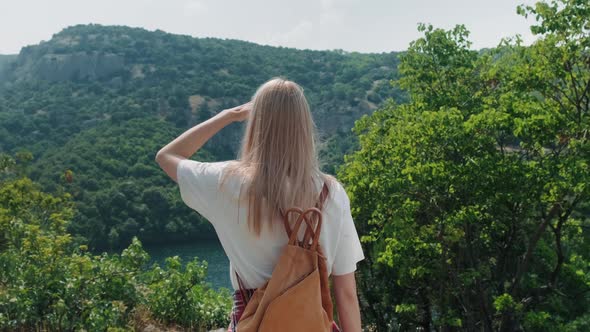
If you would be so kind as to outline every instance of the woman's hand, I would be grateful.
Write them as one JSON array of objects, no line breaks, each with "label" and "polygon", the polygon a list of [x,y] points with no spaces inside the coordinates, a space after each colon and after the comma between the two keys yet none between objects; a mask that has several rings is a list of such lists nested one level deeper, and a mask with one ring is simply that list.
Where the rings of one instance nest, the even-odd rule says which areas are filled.
[{"label": "woman's hand", "polygon": [[253,103],[251,100],[250,102],[228,109],[224,110],[224,112],[227,112],[233,121],[243,121],[247,119],[252,110]]},{"label": "woman's hand", "polygon": [[209,119],[191,128],[159,150],[156,155],[156,161],[165,172],[175,181],[177,181],[177,171],[178,163],[183,159],[187,159],[195,153],[214,135],[222,129],[233,122],[247,120],[252,108],[252,102],[251,102],[229,109],[225,109]]}]

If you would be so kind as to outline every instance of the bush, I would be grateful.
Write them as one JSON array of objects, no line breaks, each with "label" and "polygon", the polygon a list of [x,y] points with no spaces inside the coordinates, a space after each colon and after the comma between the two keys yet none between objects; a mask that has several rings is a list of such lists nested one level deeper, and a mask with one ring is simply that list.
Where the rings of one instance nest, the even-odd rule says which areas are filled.
[{"label": "bush", "polygon": [[[38,186],[26,177],[12,179],[7,175],[16,164],[11,158],[0,158],[4,164],[0,192],[0,330],[82,330],[101,331],[134,328],[138,315],[149,316],[157,320],[152,323],[175,324],[193,330],[227,326],[231,304],[228,290],[217,292],[204,282],[207,264],[196,259],[188,263],[183,270],[179,257],[169,258],[164,269],[155,264],[148,268],[149,257],[138,238],[134,237],[129,247],[120,254],[91,255],[84,244],[75,243],[66,231],[67,224],[74,214],[74,210],[70,195],[54,196],[39,191]],[[141,313],[147,307],[148,313]]]}]

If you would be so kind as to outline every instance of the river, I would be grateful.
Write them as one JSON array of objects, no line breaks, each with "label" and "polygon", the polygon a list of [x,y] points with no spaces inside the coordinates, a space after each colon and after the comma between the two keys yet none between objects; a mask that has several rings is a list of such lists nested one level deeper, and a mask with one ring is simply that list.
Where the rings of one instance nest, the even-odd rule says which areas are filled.
[{"label": "river", "polygon": [[151,261],[150,264],[156,262],[162,266],[164,265],[166,257],[178,255],[184,264],[196,257],[201,261],[205,260],[208,264],[206,280],[215,288],[225,287],[231,289],[229,274],[229,261],[220,243],[216,240],[200,240],[193,243],[181,244],[151,245],[147,245],[143,248],[149,253]]}]

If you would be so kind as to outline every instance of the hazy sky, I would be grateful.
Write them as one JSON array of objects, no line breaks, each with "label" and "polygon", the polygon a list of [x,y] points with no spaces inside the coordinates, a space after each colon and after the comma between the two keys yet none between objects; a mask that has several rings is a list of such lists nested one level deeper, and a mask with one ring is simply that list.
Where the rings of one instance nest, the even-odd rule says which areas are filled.
[{"label": "hazy sky", "polygon": [[363,52],[380,52],[406,49],[410,41],[420,36],[416,28],[418,22],[431,23],[437,27],[449,28],[459,23],[465,24],[471,32],[470,38],[474,48],[491,47],[496,46],[501,38],[521,34],[526,43],[534,40],[528,28],[533,20],[516,15],[516,5],[523,3],[532,4],[532,0],[311,0],[69,0],[0,0],[0,54],[18,53],[21,47],[50,39],[53,34],[70,25],[92,23],[141,27],[151,30],[159,29],[172,33],[191,35],[197,37],[216,37],[246,40],[262,44],[314,49],[340,49]]}]

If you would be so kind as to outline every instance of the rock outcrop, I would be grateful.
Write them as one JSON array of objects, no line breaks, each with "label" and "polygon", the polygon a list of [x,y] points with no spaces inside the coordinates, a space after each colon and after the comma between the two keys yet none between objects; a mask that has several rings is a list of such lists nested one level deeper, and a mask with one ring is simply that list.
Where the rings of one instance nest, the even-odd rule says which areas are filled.
[{"label": "rock outcrop", "polygon": [[19,70],[27,76],[32,75],[36,78],[51,81],[86,80],[91,80],[109,77],[123,70],[125,65],[124,57],[116,54],[93,51],[94,52],[81,52],[65,54],[45,54],[38,57],[24,53],[20,53],[18,61],[20,66]]}]

